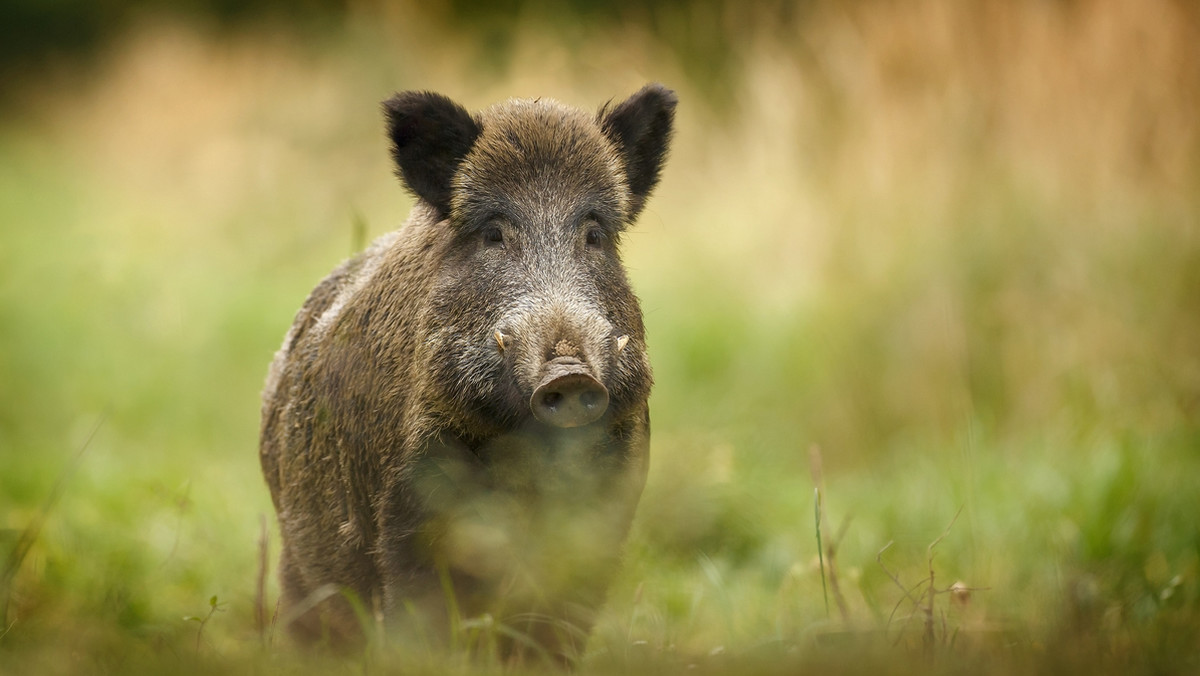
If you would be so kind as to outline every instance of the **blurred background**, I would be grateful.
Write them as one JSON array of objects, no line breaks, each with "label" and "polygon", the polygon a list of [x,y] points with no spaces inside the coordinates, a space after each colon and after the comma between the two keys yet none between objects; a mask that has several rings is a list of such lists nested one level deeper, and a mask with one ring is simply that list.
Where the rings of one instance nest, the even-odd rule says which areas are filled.
[{"label": "blurred background", "polygon": [[[308,291],[340,261],[405,220],[412,202],[392,175],[378,103],[398,89],[438,90],[474,111],[510,96],[547,96],[590,109],[658,80],[679,92],[677,132],[661,186],[622,246],[643,304],[656,377],[651,474],[626,559],[584,669],[784,663],[854,657],[873,635],[906,656],[906,636],[959,660],[981,655],[1049,664],[1174,667],[1200,664],[1200,129],[1200,6],[1189,0],[698,0],[443,1],[6,0],[0,27],[0,671],[40,673],[271,665],[286,648],[256,627],[260,523],[268,523],[271,567],[279,547],[257,458],[258,398],[269,361]],[[815,486],[822,487],[822,557],[814,524]]]}]

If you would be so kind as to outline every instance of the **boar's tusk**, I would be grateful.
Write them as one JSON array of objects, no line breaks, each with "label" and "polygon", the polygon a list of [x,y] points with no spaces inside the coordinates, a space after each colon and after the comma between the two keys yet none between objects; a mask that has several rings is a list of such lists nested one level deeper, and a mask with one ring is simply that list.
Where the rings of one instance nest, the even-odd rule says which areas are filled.
[{"label": "boar's tusk", "polygon": [[494,332],[493,336],[497,344],[499,351],[502,352],[506,349],[506,336],[498,330]]},{"label": "boar's tusk", "polygon": [[618,354],[623,351],[627,344],[629,340],[629,335],[623,335],[618,337],[616,341],[616,351]]}]

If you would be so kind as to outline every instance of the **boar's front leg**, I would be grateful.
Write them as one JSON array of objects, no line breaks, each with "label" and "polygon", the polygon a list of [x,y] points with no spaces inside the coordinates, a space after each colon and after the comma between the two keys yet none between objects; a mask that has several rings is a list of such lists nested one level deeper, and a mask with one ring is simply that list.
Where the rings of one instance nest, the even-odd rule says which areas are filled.
[{"label": "boar's front leg", "polygon": [[456,533],[452,525],[460,517],[459,513],[472,506],[472,497],[484,492],[480,462],[462,442],[448,435],[438,435],[410,453],[402,469],[386,479],[382,498],[376,554],[376,564],[381,576],[383,607],[391,629],[401,639],[425,640],[443,643],[453,627],[451,608],[462,618],[469,618],[486,611],[481,581],[466,575],[455,566],[452,544],[471,534]]}]

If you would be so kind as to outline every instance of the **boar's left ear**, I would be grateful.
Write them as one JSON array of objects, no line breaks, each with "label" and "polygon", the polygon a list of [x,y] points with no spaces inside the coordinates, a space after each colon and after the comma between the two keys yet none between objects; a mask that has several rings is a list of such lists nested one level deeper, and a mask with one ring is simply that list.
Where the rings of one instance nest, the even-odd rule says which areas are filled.
[{"label": "boar's left ear", "polygon": [[382,103],[393,157],[402,180],[415,195],[436,207],[443,217],[449,213],[452,178],[459,165],[470,150],[481,131],[479,125],[464,108],[448,98],[437,93],[408,91],[397,94]]},{"label": "boar's left ear", "polygon": [[618,148],[625,166],[628,184],[633,197],[629,215],[631,220],[641,211],[646,199],[658,182],[661,168],[665,158],[672,133],[674,113],[677,102],[676,93],[654,82],[646,86],[610,111],[607,105],[601,108],[597,118],[602,131]]}]

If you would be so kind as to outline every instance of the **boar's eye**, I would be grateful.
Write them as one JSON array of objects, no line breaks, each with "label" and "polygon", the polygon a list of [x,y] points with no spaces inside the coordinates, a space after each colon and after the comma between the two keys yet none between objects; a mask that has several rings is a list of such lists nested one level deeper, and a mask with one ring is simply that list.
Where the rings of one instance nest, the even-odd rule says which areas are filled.
[{"label": "boar's eye", "polygon": [[604,241],[608,237],[600,226],[600,219],[594,214],[588,214],[587,220],[584,220],[588,227],[587,241],[589,249],[599,249],[604,245]]},{"label": "boar's eye", "polygon": [[482,236],[485,246],[493,247],[503,245],[504,241],[502,230],[497,226],[487,226],[482,232]]}]

